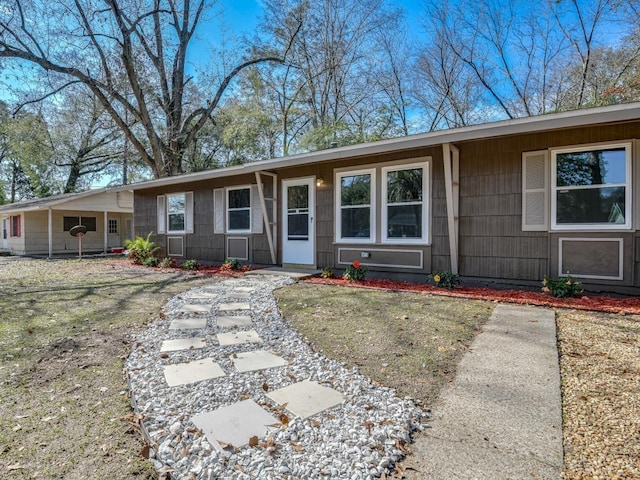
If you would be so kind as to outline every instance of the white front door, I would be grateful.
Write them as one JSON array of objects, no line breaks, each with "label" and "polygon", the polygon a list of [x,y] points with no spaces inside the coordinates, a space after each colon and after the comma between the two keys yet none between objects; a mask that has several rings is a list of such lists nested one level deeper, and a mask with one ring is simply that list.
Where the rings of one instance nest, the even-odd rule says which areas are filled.
[{"label": "white front door", "polygon": [[9,248],[9,227],[8,218],[3,218],[2,221],[2,249],[4,250],[8,250]]},{"label": "white front door", "polygon": [[315,265],[315,231],[314,227],[315,207],[315,177],[307,177],[299,179],[284,180],[282,184],[283,192],[282,196],[283,212],[283,245],[282,250],[283,264]]}]

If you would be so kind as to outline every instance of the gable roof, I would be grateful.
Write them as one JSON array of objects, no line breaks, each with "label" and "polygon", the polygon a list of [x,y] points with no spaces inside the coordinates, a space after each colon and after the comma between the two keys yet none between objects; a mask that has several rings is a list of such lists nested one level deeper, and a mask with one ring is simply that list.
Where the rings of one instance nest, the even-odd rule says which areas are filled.
[{"label": "gable roof", "polygon": [[102,188],[81,192],[55,195],[47,197],[31,199],[0,206],[0,213],[8,213],[20,211],[29,211],[45,209],[63,204],[75,200],[110,192],[115,193],[124,190],[131,190],[125,187],[115,188]]}]

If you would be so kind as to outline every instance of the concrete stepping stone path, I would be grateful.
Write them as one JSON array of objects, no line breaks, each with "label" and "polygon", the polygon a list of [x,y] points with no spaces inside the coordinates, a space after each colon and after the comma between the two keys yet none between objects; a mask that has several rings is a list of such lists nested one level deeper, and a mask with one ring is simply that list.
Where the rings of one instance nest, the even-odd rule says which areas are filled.
[{"label": "concrete stepping stone path", "polygon": [[333,388],[322,386],[317,382],[307,380],[267,393],[268,397],[280,405],[286,405],[286,409],[293,414],[302,418],[307,418],[330,408],[340,405],[344,400],[344,396]]},{"label": "concrete stepping stone path", "polygon": [[218,364],[211,358],[184,363],[164,366],[165,380],[170,387],[195,383],[201,381],[225,376],[224,372]]},{"label": "concrete stepping stone path", "polygon": [[218,340],[221,346],[238,345],[248,343],[262,343],[262,339],[261,339],[256,331],[252,329],[253,330],[235,332],[221,333],[217,334]]},{"label": "concrete stepping stone path", "polygon": [[240,316],[220,316],[216,318],[216,323],[218,327],[223,328],[241,327],[248,326],[252,325],[252,320],[250,316],[238,315]]},{"label": "concrete stepping stone path", "polygon": [[179,312],[184,313],[210,313],[211,309],[211,306],[204,305],[200,304],[185,304],[180,308]]},{"label": "concrete stepping stone path", "polygon": [[167,340],[163,341],[161,347],[160,352],[168,352],[184,350],[197,349],[201,349],[206,347],[206,344],[204,338],[185,338],[179,339]]},{"label": "concrete stepping stone path", "polygon": [[252,400],[246,400],[209,412],[196,415],[191,419],[197,428],[203,431],[210,444],[220,451],[224,451],[220,442],[239,448],[249,444],[249,440],[253,437],[264,438],[268,432],[268,426],[277,424],[278,420]]},{"label": "concrete stepping stone path", "polygon": [[218,306],[218,310],[222,312],[227,312],[245,310],[250,310],[250,307],[251,308],[249,303],[223,303]]},{"label": "concrete stepping stone path", "polygon": [[234,354],[230,357],[236,369],[240,372],[258,371],[288,365],[288,362],[283,358],[268,351],[262,350],[254,351]]},{"label": "concrete stepping stone path", "polygon": [[169,327],[170,330],[197,329],[201,330],[206,328],[207,324],[207,319],[202,317],[203,318],[185,318],[177,319],[172,321]]},{"label": "concrete stepping stone path", "polygon": [[184,298],[189,301],[198,303],[199,300],[206,301],[213,300],[219,297],[219,295],[215,293],[211,292],[195,292],[187,294]]}]

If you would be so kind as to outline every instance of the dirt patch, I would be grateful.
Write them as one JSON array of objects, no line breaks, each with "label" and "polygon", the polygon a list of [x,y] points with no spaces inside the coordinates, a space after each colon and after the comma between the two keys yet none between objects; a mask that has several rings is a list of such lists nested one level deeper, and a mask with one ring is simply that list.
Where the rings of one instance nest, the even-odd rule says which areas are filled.
[{"label": "dirt patch", "polygon": [[71,479],[102,478],[148,479],[157,477],[150,463],[139,454],[143,449],[141,437],[128,420],[131,406],[122,362],[129,353],[134,335],[145,327],[146,323],[157,316],[169,297],[196,286],[214,283],[218,278],[179,271],[164,271],[131,266],[127,263],[100,260],[28,261],[16,260],[3,264],[3,281],[0,287],[0,412],[0,477],[12,479],[59,478]]},{"label": "dirt patch", "polygon": [[493,309],[494,303],[475,300],[446,298],[407,292],[380,291],[299,283],[275,292],[279,306],[284,316],[309,342],[314,348],[332,358],[357,367],[365,375],[382,385],[395,388],[401,396],[410,396],[427,408],[432,405],[443,385],[455,375],[456,365],[481,327],[488,319]]}]

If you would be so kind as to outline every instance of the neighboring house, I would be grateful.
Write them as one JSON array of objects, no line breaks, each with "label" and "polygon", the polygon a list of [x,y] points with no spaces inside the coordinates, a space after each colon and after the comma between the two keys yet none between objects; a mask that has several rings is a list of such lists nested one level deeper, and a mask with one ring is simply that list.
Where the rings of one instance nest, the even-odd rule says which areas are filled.
[{"label": "neighboring house", "polygon": [[122,189],[101,189],[77,193],[46,197],[0,206],[0,217],[2,232],[0,250],[16,255],[40,255],[69,254],[78,252],[78,239],[70,235],[69,230],[80,223],[88,228],[82,240],[83,252],[110,252],[113,248],[123,247],[125,239],[133,237],[133,192]]},{"label": "neighboring house", "polygon": [[475,281],[536,285],[544,276],[557,277],[570,273],[595,289],[640,293],[640,164],[640,102],[491,123],[261,161],[239,166],[150,181],[126,187],[134,189],[136,234],[145,236],[151,231],[166,255],[219,262],[230,256],[251,263],[343,269],[356,259],[376,274],[423,281],[434,271],[451,271]]}]

